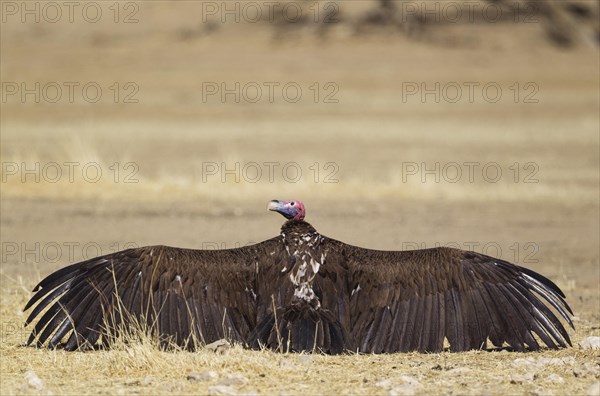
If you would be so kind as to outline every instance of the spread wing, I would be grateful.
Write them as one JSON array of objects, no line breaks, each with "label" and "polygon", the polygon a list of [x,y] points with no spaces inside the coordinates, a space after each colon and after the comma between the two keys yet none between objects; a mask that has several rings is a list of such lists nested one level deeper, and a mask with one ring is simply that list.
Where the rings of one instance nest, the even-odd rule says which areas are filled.
[{"label": "spread wing", "polygon": [[257,323],[257,275],[259,267],[271,267],[281,254],[271,254],[281,248],[276,238],[252,246],[225,250],[194,250],[159,246],[130,249],[71,265],[53,273],[41,281],[35,288],[36,293],[26,305],[25,310],[35,306],[27,320],[26,325],[44,312],[35,325],[28,342],[55,347],[63,341],[65,349],[72,350],[82,346],[93,347],[107,330],[118,331],[121,324],[127,327],[135,323],[156,332],[164,342],[172,342],[193,350],[197,343],[208,343],[224,338],[245,342]]},{"label": "spread wing", "polygon": [[552,281],[528,269],[485,255],[449,248],[439,248],[410,251],[379,251],[359,248],[331,240],[332,251],[337,251],[338,258],[348,270],[348,294],[350,309],[350,333],[357,349],[364,352],[385,353],[403,351],[440,352],[443,348],[445,338],[449,341],[451,350],[460,351],[485,348],[487,339],[499,347],[506,343],[516,350],[536,350],[540,348],[538,339],[551,348],[564,347],[571,342],[568,334],[555,312],[573,327],[569,316],[572,312],[564,299],[564,294]]},{"label": "spread wing", "polygon": [[[292,350],[320,350],[330,353],[339,353],[345,350],[380,353],[416,350],[424,352],[442,351],[446,339],[453,351],[485,348],[488,338],[497,347],[506,343],[516,350],[540,349],[540,340],[550,348],[564,347],[572,342],[557,314],[573,327],[569,314],[573,314],[559,288],[548,279],[530,270],[485,255],[447,248],[397,252],[363,249],[324,237],[319,245],[297,256],[288,252],[279,237],[252,246],[226,250],[192,250],[160,246],[132,249],[92,259],[63,268],[41,281],[25,309],[33,308],[26,325],[41,315],[27,344],[56,346],[63,342],[66,350],[96,346],[103,333],[115,333],[136,323],[158,334],[164,343],[172,342],[189,349],[224,338],[253,347],[267,346],[276,349],[289,344]],[[319,259],[310,293],[305,294],[292,282],[291,268],[300,268],[308,256]]]}]

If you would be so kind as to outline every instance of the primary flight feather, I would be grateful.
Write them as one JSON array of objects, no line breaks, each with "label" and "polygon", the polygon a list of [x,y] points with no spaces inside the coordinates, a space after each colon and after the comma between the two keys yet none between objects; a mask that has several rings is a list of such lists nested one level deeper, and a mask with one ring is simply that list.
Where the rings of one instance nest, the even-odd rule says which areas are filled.
[{"label": "primary flight feather", "polygon": [[165,345],[172,343],[191,350],[223,338],[254,348],[266,347],[278,351],[318,351],[334,354],[345,352],[386,353],[412,351],[441,352],[447,339],[451,352],[486,348],[488,340],[496,347],[507,345],[516,350],[539,350],[541,343],[554,349],[572,344],[560,318],[573,327],[570,309],[561,290],[550,280],[531,270],[482,254],[445,247],[408,251],[381,251],[355,247],[321,235],[305,219],[305,207],[301,201],[270,201],[268,209],[279,212],[287,219],[279,236],[251,246],[221,250],[197,250],[157,246],[130,249],[73,264],[50,274],[37,285],[24,310],[33,309],[25,324],[30,324],[44,312],[35,324],[28,342],[71,350],[94,347],[101,341],[106,344],[105,330],[142,324],[159,336]]}]

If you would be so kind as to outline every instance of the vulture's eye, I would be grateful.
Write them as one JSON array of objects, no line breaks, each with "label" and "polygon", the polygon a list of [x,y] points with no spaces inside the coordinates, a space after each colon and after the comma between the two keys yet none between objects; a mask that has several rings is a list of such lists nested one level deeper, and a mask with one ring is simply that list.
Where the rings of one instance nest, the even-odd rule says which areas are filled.
[{"label": "vulture's eye", "polygon": [[293,206],[295,205],[295,202],[291,202],[290,205]]}]

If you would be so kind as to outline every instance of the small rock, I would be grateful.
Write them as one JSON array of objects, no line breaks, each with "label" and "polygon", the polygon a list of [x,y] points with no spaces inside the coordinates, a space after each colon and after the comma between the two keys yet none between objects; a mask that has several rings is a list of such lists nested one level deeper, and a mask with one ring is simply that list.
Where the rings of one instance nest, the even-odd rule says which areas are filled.
[{"label": "small rock", "polygon": [[237,374],[231,374],[219,382],[220,385],[242,385],[246,384],[249,380],[245,377],[241,375]]},{"label": "small rock", "polygon": [[213,352],[222,354],[224,353],[231,348],[231,344],[225,339],[222,339],[206,345],[204,348]]},{"label": "small rock", "polygon": [[411,395],[415,395],[417,391],[417,387],[409,384],[405,384],[397,386],[396,386],[389,391],[389,396],[398,396]]},{"label": "small rock", "polygon": [[216,385],[208,388],[208,394],[211,395],[226,395],[233,396],[237,395],[237,390],[234,388],[230,386],[222,385]]},{"label": "small rock", "polygon": [[395,387],[389,391],[389,396],[402,396],[406,395],[408,396],[415,395],[416,391],[416,390],[413,386],[409,385],[403,385]]},{"label": "small rock", "polygon": [[152,385],[154,382],[154,378],[150,376],[146,376],[142,381],[141,384],[145,386]]},{"label": "small rock", "polygon": [[540,358],[538,361],[538,366],[553,365],[561,366],[566,365],[573,365],[577,362],[576,361],[574,357],[567,357],[563,358]]},{"label": "small rock", "polygon": [[587,396],[600,396],[600,382],[597,382],[593,384],[587,389]]},{"label": "small rock", "polygon": [[392,381],[389,379],[384,379],[386,380],[382,380],[375,383],[375,386],[380,387],[386,389],[390,388],[392,384]]},{"label": "small rock", "polygon": [[218,373],[214,371],[204,371],[202,372],[191,372],[187,375],[187,379],[191,381],[207,381],[211,380],[216,379],[219,377]]},{"label": "small rock", "polygon": [[447,374],[454,375],[460,375],[464,374],[469,373],[473,370],[472,369],[465,367],[456,367],[458,368],[454,368],[447,371]]},{"label": "small rock", "polygon": [[33,370],[28,370],[25,374],[26,387],[29,387],[33,388],[37,390],[41,390],[45,387],[43,382],[37,375]]},{"label": "small rock", "polygon": [[518,367],[526,367],[535,365],[535,361],[533,358],[529,357],[527,358],[519,358],[515,359],[512,363],[513,366]]},{"label": "small rock", "polygon": [[534,374],[531,372],[529,372],[523,375],[518,375],[516,374],[511,376],[511,384],[521,384],[529,382],[532,382],[534,379]]},{"label": "small rock", "polygon": [[410,376],[404,375],[403,375],[398,378],[406,384],[408,384],[416,386],[421,386],[420,382],[415,378]]},{"label": "small rock", "polygon": [[583,349],[600,349],[600,337],[598,336],[591,336],[586,338],[580,342],[580,347]]},{"label": "small rock", "polygon": [[420,382],[416,378],[405,375],[403,375],[398,378],[404,383],[402,385],[396,386],[390,390],[389,395],[391,396],[410,395],[414,395],[421,386]]},{"label": "small rock", "polygon": [[310,364],[313,362],[313,358],[311,356],[307,355],[301,355],[298,357],[298,361],[303,364]]},{"label": "small rock", "polygon": [[560,376],[556,374],[550,374],[550,375],[546,377],[546,381],[554,383],[564,383],[564,379]]}]

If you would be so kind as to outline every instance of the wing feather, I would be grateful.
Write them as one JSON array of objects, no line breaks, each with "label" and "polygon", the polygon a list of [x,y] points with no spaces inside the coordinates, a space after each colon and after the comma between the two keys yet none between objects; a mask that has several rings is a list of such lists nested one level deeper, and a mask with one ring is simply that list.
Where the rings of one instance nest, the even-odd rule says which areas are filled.
[{"label": "wing feather", "polygon": [[396,310],[392,324],[391,334],[390,341],[386,350],[395,350],[399,351],[402,350],[401,347],[402,336],[409,312],[409,302],[406,300],[397,299]]},{"label": "wing feather", "polygon": [[404,352],[410,351],[413,337],[414,333],[414,327],[416,319],[418,315],[418,299],[410,299],[408,302],[408,313],[404,324],[400,341],[401,343],[400,350]]},{"label": "wing feather", "polygon": [[[64,283],[58,287],[52,292],[45,297],[40,304],[38,304],[30,314],[25,322],[25,326],[29,325],[43,310],[46,307],[64,293],[71,287],[72,280]],[[37,302],[38,298],[36,298],[38,295],[36,294],[32,300],[35,298]],[[37,293],[41,295],[41,291]],[[25,310],[29,308],[26,307]]]},{"label": "wing feather", "polygon": [[[554,283],[535,272],[489,256],[450,248],[440,248],[398,252],[365,249],[329,240],[348,267],[349,285],[361,285],[362,290],[349,298],[351,331],[361,352],[370,352],[379,346],[373,334],[390,334],[391,340],[385,344],[384,352],[408,351],[437,352],[441,350],[445,339],[449,341],[451,351],[485,348],[488,339],[498,348],[506,343],[516,350],[536,350],[542,347],[535,338],[534,333],[549,348],[563,347],[571,343],[566,329],[550,308],[552,308],[573,328],[569,314],[573,314],[562,292]],[[380,309],[386,306],[394,307],[392,320],[384,321],[380,319]]]},{"label": "wing feather", "polygon": [[432,350],[431,341],[432,313],[434,309],[433,304],[433,295],[429,294],[421,299],[424,300],[424,307],[422,315],[423,319],[419,336],[419,341],[417,349],[420,351],[425,351]]},{"label": "wing feather", "polygon": [[190,334],[203,343],[209,343],[229,335],[235,341],[246,343],[256,320],[256,303],[248,297],[245,289],[254,286],[256,262],[267,268],[275,264],[265,250],[274,251],[278,246],[273,239],[256,245],[220,251],[203,251],[159,246],[131,249],[70,265],[51,274],[40,282],[34,289],[35,293],[25,307],[33,309],[25,324],[31,323],[40,315],[28,341],[40,345],[58,346],[65,339],[64,348],[71,351],[82,346],[93,347],[103,332],[110,331],[117,333],[120,325],[130,326],[136,322],[156,333],[166,346],[170,342],[193,349],[190,343]]},{"label": "wing feather", "polygon": [[450,289],[445,292],[446,314],[445,320],[448,331],[446,335],[450,343],[453,350],[460,350],[464,349],[462,342],[463,342],[462,331],[462,324],[460,321],[460,307],[457,301],[455,289]]}]

